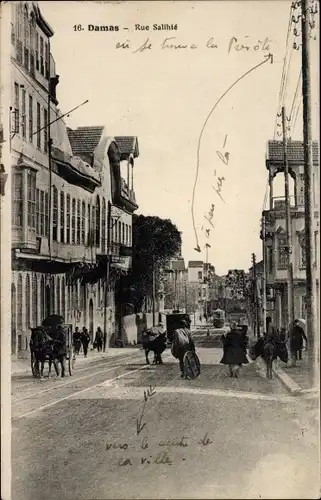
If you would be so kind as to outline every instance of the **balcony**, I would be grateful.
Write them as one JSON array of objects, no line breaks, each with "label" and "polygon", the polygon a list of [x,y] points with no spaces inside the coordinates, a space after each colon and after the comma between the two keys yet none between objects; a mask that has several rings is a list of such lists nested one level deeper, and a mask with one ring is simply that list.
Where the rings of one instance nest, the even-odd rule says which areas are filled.
[{"label": "balcony", "polygon": [[[273,210],[280,211],[285,211],[286,205],[285,197],[283,196],[281,197],[274,197],[273,200]],[[290,209],[295,209],[297,208],[295,196],[291,195],[292,196],[289,196],[290,205]]]}]

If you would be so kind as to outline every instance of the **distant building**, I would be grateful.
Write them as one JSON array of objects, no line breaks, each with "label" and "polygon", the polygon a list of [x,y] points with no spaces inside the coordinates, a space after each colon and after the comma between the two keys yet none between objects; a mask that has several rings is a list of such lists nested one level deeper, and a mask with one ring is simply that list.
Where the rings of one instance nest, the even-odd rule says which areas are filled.
[{"label": "distant building", "polygon": [[170,260],[164,270],[164,310],[178,310],[185,309],[186,305],[185,303],[186,295],[185,293],[186,289],[186,280],[187,276],[184,259],[181,257],[177,257]]},{"label": "distant building", "polygon": [[201,315],[207,314],[207,306],[209,299],[209,283],[206,279],[208,273],[209,265],[207,265],[202,261],[189,261],[187,269],[187,285],[189,292],[192,297],[194,301],[193,307],[194,311],[192,312],[197,312]]}]

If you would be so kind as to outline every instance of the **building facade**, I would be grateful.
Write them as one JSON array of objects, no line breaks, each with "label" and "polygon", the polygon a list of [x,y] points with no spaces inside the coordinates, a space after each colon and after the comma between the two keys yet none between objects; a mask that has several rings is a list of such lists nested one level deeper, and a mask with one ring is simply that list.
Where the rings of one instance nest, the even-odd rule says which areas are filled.
[{"label": "building facade", "polygon": [[198,313],[201,316],[207,314],[207,306],[209,302],[210,296],[210,287],[208,277],[210,264],[206,264],[202,261],[189,261],[187,269],[187,283],[188,293],[191,297],[191,300],[194,301],[194,312]]},{"label": "building facade", "polygon": [[35,2],[12,2],[11,46],[12,86],[12,104],[10,108],[10,137],[12,188],[12,281],[11,292],[12,314],[12,356],[23,355],[27,351],[32,327],[39,325],[48,314],[61,314],[67,323],[81,327],[86,326],[92,336],[99,325],[107,335],[107,341],[121,334],[123,309],[122,298],[122,276],[131,267],[132,215],[137,208],[134,189],[134,163],[139,154],[137,137],[109,137],[103,127],[80,127],[75,130],[67,128],[58,106],[57,87],[59,80],[50,48],[50,40],[54,33]]},{"label": "building facade", "polygon": [[[285,197],[274,197],[273,190],[274,179],[279,174],[284,175],[284,168],[283,143],[279,141],[269,141],[266,164],[269,174],[269,209],[261,213],[265,220],[265,226],[260,233],[263,241],[263,255],[265,262],[265,266],[267,290],[267,308],[275,323],[280,328],[287,328],[289,321],[287,313],[288,308],[287,289],[287,272],[289,257],[287,249],[286,226],[286,212]],[[306,319],[305,295],[306,291],[305,247],[304,190],[304,158],[303,143],[299,141],[288,141],[288,154],[289,172],[294,184],[294,196],[290,198],[290,214],[291,222],[290,233],[292,241],[292,249],[291,260],[293,268],[294,300],[294,317]],[[318,277],[319,263],[319,159],[318,143],[313,142],[313,195],[314,215],[313,219],[316,254],[315,266]],[[319,305],[319,279],[317,279],[317,302]]]}]

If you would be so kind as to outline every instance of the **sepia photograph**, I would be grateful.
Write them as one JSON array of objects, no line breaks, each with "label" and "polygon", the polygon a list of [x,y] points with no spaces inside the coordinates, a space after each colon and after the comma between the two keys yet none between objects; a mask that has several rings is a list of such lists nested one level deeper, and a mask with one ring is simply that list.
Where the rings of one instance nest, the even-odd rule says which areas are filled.
[{"label": "sepia photograph", "polygon": [[227,499],[319,499],[321,495],[320,472],[320,160],[319,143],[320,85],[319,48],[320,43],[319,0],[233,0],[3,1],[0,6],[0,204],[1,432],[1,500]]}]

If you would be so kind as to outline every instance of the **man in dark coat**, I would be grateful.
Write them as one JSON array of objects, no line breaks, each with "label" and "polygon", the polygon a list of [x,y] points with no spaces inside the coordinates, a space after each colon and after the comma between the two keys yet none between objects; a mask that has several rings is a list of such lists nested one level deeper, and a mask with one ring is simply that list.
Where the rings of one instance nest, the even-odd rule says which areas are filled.
[{"label": "man in dark coat", "polygon": [[90,336],[87,329],[84,327],[83,326],[83,330],[81,333],[81,340],[83,347],[84,355],[85,359],[87,357],[88,347],[88,346],[90,342]]},{"label": "man in dark coat", "polygon": [[100,327],[98,327],[96,333],[94,343],[94,347],[97,347],[97,351],[99,352],[102,351],[103,344],[103,340],[104,338],[103,333]]},{"label": "man in dark coat", "polygon": [[76,355],[79,355],[80,350],[81,346],[81,334],[78,327],[76,327],[74,332],[73,335],[73,343]]},{"label": "man in dark coat", "polygon": [[181,373],[181,377],[183,378],[185,377],[184,362],[184,356],[187,351],[191,351],[195,352],[195,345],[190,331],[188,327],[189,326],[188,321],[184,319],[182,322],[182,328],[176,329],[173,334],[173,342],[171,351],[173,356],[179,360],[179,362]]},{"label": "man in dark coat", "polygon": [[234,321],[231,326],[231,330],[225,335],[227,336],[222,336],[223,346],[223,356],[220,362],[221,363],[229,366],[229,372],[231,377],[237,377],[239,369],[243,364],[247,364],[248,360],[246,354],[246,341],[245,337],[242,332],[237,330],[237,326]]},{"label": "man in dark coat", "polygon": [[64,329],[62,325],[57,325],[54,340],[54,344],[53,355],[54,359],[59,361],[61,365],[61,377],[65,377],[65,367],[67,351],[66,340],[66,334]]},{"label": "man in dark coat", "polygon": [[302,360],[303,339],[305,342],[307,347],[307,338],[303,328],[300,325],[298,320],[296,319],[293,326],[290,339],[291,339],[290,344],[290,348],[295,360]]}]

